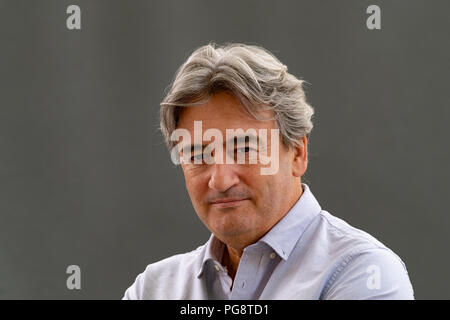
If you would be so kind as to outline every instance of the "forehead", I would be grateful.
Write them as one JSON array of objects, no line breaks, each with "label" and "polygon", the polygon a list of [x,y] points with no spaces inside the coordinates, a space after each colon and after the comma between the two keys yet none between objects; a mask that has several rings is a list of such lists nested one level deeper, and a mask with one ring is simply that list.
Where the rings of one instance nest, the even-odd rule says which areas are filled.
[{"label": "forehead", "polygon": [[[253,128],[258,129],[263,128],[270,129],[276,127],[274,120],[262,121],[254,118],[249,114],[246,111],[240,100],[230,93],[224,92],[220,92],[211,96],[208,102],[197,106],[187,107],[183,108],[179,118],[177,128],[183,128],[193,132],[194,128],[194,121],[202,121],[202,125],[203,129],[215,128],[225,132],[226,129],[236,129],[240,128],[245,129]],[[273,112],[268,110],[260,110],[259,115],[263,118],[269,118],[273,117]]]}]

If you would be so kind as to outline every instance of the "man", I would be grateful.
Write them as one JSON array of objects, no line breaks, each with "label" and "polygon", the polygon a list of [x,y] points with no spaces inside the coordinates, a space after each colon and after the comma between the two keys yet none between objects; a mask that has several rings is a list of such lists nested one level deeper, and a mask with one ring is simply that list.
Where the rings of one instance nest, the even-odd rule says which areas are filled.
[{"label": "man", "polygon": [[179,69],[171,88],[161,105],[161,128],[174,160],[181,163],[187,189],[194,208],[200,219],[212,233],[206,244],[188,253],[176,255],[149,265],[125,293],[123,299],[413,299],[413,291],[405,265],[399,257],[375,238],[321,209],[310,188],[300,181],[308,166],[308,140],[312,127],[313,108],[306,102],[301,80],[288,73],[287,67],[265,49],[255,46],[236,44],[221,46],[210,44],[197,49]]}]

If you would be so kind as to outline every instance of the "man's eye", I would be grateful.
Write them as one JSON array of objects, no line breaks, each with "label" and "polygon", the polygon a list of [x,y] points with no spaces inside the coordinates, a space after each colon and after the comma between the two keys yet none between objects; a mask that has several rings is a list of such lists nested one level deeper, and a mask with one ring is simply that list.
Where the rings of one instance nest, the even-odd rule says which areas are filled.
[{"label": "man's eye", "polygon": [[254,149],[250,147],[240,147],[242,148],[238,148],[235,150],[239,153],[246,153],[252,151],[250,150],[254,151]]},{"label": "man's eye", "polygon": [[190,160],[191,160],[191,162],[195,161],[196,160],[202,160],[203,158],[203,154],[196,154],[198,155],[193,155]]}]

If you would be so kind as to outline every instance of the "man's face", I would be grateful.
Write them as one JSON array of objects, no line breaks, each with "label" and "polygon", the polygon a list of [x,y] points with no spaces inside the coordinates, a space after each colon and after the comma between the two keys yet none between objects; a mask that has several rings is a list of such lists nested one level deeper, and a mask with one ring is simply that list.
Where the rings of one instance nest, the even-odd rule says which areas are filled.
[{"label": "man's face", "polygon": [[[294,176],[292,170],[294,155],[293,151],[282,144],[281,137],[277,140],[279,155],[275,155],[279,163],[279,168],[275,174],[269,175],[261,175],[261,167],[271,166],[259,161],[255,164],[245,163],[225,163],[225,157],[230,155],[230,151],[223,147],[223,161],[209,164],[182,163],[186,186],[194,208],[202,222],[222,241],[226,243],[253,241],[261,237],[272,228],[289,209],[292,204],[292,192],[299,183],[300,178]],[[229,93],[221,92],[212,96],[208,102],[199,106],[184,108],[179,119],[177,129],[187,129],[194,138],[194,121],[202,121],[202,131],[212,128],[218,129],[222,134],[225,143],[226,129],[244,129],[267,130],[267,155],[270,155],[273,148],[271,141],[271,129],[278,129],[275,120],[263,121],[253,118],[245,112],[244,108],[238,99]],[[259,114],[266,118],[273,116],[272,111],[264,111]],[[231,152],[245,152],[249,148],[239,149],[235,145]],[[210,140],[202,140],[203,144],[210,144]],[[251,146],[258,147],[258,143]]]}]

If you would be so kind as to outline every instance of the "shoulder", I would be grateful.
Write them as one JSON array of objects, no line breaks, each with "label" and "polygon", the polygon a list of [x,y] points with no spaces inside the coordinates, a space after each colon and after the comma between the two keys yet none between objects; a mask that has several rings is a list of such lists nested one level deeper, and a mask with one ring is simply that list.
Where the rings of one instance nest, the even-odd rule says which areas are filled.
[{"label": "shoulder", "polygon": [[326,244],[322,243],[335,258],[331,272],[324,288],[322,298],[327,299],[414,299],[413,290],[405,264],[399,256],[377,239],[366,232],[352,226],[343,220],[323,210],[319,215],[318,229],[323,237],[325,234]]},{"label": "shoulder", "polygon": [[148,265],[146,270],[164,276],[173,276],[178,270],[181,266],[184,269],[191,267],[192,266],[193,268],[196,262],[197,264],[199,255],[204,245],[203,245],[187,253],[177,254],[156,262]]},{"label": "shoulder", "polygon": [[360,229],[354,227],[342,219],[335,216],[324,210],[319,213],[319,223],[322,230],[329,234],[334,243],[341,244],[349,244],[353,248],[357,250],[362,250],[368,248],[386,248],[386,246],[380,241],[368,233]]},{"label": "shoulder", "polygon": [[187,277],[192,273],[188,271],[195,271],[198,266],[200,254],[205,245],[202,245],[196,249],[186,253],[174,255],[159,261],[149,264],[142,273],[137,276],[134,282],[125,292],[123,299],[128,300],[157,299],[163,294],[172,287],[184,282],[182,278]]},{"label": "shoulder", "polygon": [[401,259],[384,244],[373,236],[363,230],[353,227],[345,221],[333,215],[326,211],[322,210],[317,216],[315,220],[308,229],[309,237],[308,242],[318,250],[320,250],[330,258],[334,257],[348,260],[364,251],[370,250],[383,249],[391,253],[392,256],[401,261]]},{"label": "shoulder", "polygon": [[414,293],[405,264],[397,255],[387,248],[374,248],[361,251],[342,260],[329,279],[323,291],[322,296],[323,299],[391,299],[414,299]]}]

